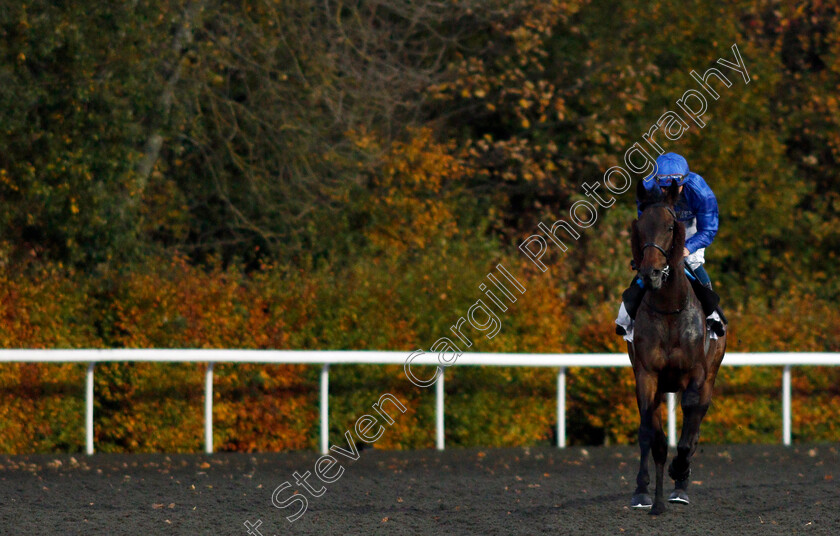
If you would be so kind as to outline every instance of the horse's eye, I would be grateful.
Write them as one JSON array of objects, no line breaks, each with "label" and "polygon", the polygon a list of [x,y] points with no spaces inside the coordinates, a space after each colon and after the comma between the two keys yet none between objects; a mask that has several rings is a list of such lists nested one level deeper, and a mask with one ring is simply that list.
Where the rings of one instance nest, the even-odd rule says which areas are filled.
[{"label": "horse's eye", "polygon": [[668,227],[668,231],[673,231],[674,227],[673,225],[672,225]]}]

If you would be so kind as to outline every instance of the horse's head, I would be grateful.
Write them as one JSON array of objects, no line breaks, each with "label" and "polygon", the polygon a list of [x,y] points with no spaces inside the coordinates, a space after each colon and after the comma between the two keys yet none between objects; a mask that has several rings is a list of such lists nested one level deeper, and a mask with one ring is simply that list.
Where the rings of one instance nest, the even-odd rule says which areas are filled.
[{"label": "horse's head", "polygon": [[685,243],[685,228],[677,219],[673,209],[679,197],[679,188],[675,180],[664,193],[658,187],[648,191],[640,179],[637,188],[637,195],[642,213],[639,219],[633,221],[631,228],[631,244],[635,265],[647,288],[657,290],[664,284],[672,270],[680,269]]}]

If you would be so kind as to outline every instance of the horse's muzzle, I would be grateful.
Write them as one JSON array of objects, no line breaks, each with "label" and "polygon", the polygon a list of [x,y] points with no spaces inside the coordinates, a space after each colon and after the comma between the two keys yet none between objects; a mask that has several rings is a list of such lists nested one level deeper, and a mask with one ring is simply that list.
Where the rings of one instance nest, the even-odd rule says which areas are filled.
[{"label": "horse's muzzle", "polygon": [[668,271],[656,268],[649,267],[640,270],[640,274],[644,282],[645,287],[654,290],[659,290],[667,279]]}]

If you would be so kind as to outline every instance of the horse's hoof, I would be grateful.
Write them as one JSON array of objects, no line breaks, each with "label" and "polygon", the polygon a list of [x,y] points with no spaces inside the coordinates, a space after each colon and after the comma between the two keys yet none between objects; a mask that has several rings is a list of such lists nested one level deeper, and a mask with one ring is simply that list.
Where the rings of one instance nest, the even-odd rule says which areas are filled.
[{"label": "horse's hoof", "polygon": [[685,490],[675,489],[671,494],[668,499],[670,503],[689,504],[690,502],[688,496]]},{"label": "horse's hoof", "polygon": [[644,509],[651,508],[653,504],[651,497],[647,494],[637,494],[632,497],[631,502],[631,507],[633,508]]},{"label": "horse's hoof", "polygon": [[658,515],[662,514],[666,511],[666,507],[664,501],[658,500],[652,507],[650,513],[650,515]]}]

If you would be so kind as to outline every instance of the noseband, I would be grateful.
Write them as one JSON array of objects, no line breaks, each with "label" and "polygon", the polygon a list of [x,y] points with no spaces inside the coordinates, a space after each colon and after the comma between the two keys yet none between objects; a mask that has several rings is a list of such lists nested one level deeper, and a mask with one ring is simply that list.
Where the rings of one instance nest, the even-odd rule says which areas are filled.
[{"label": "noseband", "polygon": [[[663,248],[658,245],[654,243],[650,242],[645,244],[642,249],[642,253],[647,247],[653,247],[660,251],[665,257],[667,262],[667,260],[669,257],[669,252],[666,252]],[[670,265],[666,265],[662,272],[662,283],[666,282],[670,273]]]}]

